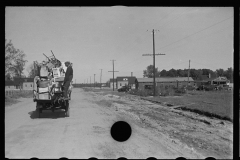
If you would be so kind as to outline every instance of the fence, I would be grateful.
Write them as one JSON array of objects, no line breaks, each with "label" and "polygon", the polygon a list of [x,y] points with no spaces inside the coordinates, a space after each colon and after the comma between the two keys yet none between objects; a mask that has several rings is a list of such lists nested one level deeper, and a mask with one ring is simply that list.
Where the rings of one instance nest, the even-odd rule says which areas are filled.
[{"label": "fence", "polygon": [[16,89],[14,90],[5,90],[5,97],[8,96],[10,96],[22,94],[26,94],[33,93],[33,91],[31,90],[20,90]]}]

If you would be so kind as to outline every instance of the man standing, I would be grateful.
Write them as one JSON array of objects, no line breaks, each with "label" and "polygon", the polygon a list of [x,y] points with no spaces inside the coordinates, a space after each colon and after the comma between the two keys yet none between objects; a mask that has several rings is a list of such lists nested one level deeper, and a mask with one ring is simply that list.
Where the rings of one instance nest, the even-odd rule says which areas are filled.
[{"label": "man standing", "polygon": [[71,81],[70,84],[68,91],[69,100],[71,100],[71,94],[73,86],[72,83],[73,85],[73,81]]},{"label": "man standing", "polygon": [[72,81],[73,77],[73,71],[72,66],[71,66],[69,61],[68,61],[66,62],[65,63],[66,68],[67,67],[64,80],[63,84],[64,88],[64,98],[68,98],[67,94],[69,86],[70,86],[70,82]]}]

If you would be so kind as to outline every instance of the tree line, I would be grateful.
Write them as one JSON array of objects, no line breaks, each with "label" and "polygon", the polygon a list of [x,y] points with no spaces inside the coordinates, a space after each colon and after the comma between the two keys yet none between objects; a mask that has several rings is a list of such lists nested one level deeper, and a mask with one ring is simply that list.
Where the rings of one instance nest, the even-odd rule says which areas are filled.
[{"label": "tree line", "polygon": [[[202,80],[204,76],[204,75],[208,75],[211,74],[211,77],[217,77],[222,76],[220,77],[225,77],[229,80],[232,81],[233,77],[233,68],[231,67],[226,70],[225,70],[221,68],[217,69],[214,71],[210,69],[190,69],[189,72],[189,77],[191,77],[195,80]],[[173,69],[173,68],[167,71],[168,70],[163,69],[162,71],[158,71],[158,68],[155,68],[155,77],[188,77],[188,69]],[[143,77],[152,78],[153,78],[153,65],[148,65],[150,66],[147,66],[146,70],[143,70]]]},{"label": "tree line", "polygon": [[26,77],[23,73],[24,67],[27,61],[26,58],[25,60],[26,55],[23,51],[14,47],[14,46],[10,39],[9,41],[5,39],[5,80],[11,80],[16,77],[22,78],[20,77]]}]

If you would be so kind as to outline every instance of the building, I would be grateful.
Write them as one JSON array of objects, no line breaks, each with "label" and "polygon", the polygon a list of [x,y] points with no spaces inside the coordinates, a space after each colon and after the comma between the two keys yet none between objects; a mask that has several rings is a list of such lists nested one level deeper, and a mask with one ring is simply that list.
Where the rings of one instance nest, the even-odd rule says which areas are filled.
[{"label": "building", "polygon": [[[159,78],[155,78],[156,86],[156,87],[160,88],[161,87],[179,87],[179,88],[183,86],[184,85],[189,85],[193,86],[196,85],[194,81],[191,77],[187,78],[189,77],[157,77]],[[153,78],[136,78],[135,82],[136,84],[136,89],[152,89],[153,87]]]},{"label": "building", "polygon": [[34,78],[14,78],[14,84],[17,90],[18,89],[29,90],[33,90],[33,86]]},{"label": "building", "polygon": [[5,90],[9,90],[8,89],[10,90],[12,89],[16,89],[16,87],[14,81],[7,80],[9,81],[5,81]]},{"label": "building", "polygon": [[221,76],[217,77],[211,77],[210,73],[209,75],[203,75],[201,76],[202,80],[198,80],[194,81],[196,82],[198,86],[202,84],[208,85],[206,84],[215,85],[228,85],[230,83],[230,79],[229,81],[226,77],[219,77]]},{"label": "building", "polygon": [[127,85],[128,86],[132,88],[130,89],[135,89],[135,83],[136,77],[131,77],[125,76],[127,77],[119,77],[115,78],[117,79],[117,87],[118,89],[122,87],[123,86]]},{"label": "building", "polygon": [[117,89],[117,79],[114,79],[114,82],[113,79],[110,79],[110,88],[113,88],[113,81],[114,83],[114,88]]}]

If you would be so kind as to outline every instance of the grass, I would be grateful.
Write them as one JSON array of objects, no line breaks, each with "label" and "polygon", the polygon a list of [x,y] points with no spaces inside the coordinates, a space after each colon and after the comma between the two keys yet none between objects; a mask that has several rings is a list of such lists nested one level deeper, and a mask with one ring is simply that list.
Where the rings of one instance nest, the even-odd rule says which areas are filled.
[{"label": "grass", "polygon": [[[168,90],[164,92],[168,93],[163,95],[164,96],[149,97],[149,93],[146,94],[146,92],[134,90],[134,93],[128,94],[130,93],[126,93],[114,91],[107,89],[97,90],[86,88],[88,89],[84,89],[85,91],[102,92],[101,94],[105,95],[110,94],[121,96],[125,96],[129,95],[130,96],[131,94],[144,97],[146,99],[164,104],[164,103],[168,106],[180,106],[176,109],[186,110],[198,113],[206,116],[219,118],[220,119],[228,120],[232,122],[233,120],[233,92],[231,91],[188,91],[185,94],[173,92],[172,90]],[[170,97],[169,95],[170,92]]]},{"label": "grass", "polygon": [[32,98],[33,96],[33,91],[31,90],[28,91],[26,90],[22,91],[15,91],[14,94],[10,95],[5,95],[5,106],[9,106],[13,104],[15,104],[19,102],[21,102],[17,99],[22,98]]},{"label": "grass", "polygon": [[175,97],[171,96],[163,97],[157,97],[147,98],[150,100],[158,102],[165,102],[174,106],[180,106],[179,109],[192,111],[197,113],[206,115],[207,116],[214,117],[231,121],[233,121],[233,92],[229,91],[207,91],[205,92],[201,91],[188,91],[188,94],[182,95],[184,96]]},{"label": "grass", "polygon": [[113,90],[109,88],[105,89],[104,87],[104,89],[100,89],[88,88],[83,88],[84,91],[89,92],[89,91],[94,92],[101,92],[102,95],[112,94],[113,95],[123,96],[127,94],[123,92],[118,92],[116,88],[113,92]]}]

